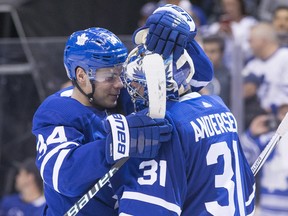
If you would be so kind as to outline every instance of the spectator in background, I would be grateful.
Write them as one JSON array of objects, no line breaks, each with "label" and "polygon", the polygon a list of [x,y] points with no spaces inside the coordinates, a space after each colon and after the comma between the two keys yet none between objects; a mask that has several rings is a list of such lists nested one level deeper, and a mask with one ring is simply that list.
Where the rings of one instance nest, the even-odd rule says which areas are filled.
[{"label": "spectator in background", "polygon": [[162,6],[166,4],[172,4],[177,5],[184,9],[185,10],[190,14],[192,13],[192,5],[190,1],[188,0],[161,0],[158,2],[154,1],[150,1],[146,3],[141,7],[140,12],[140,18],[138,22],[138,26],[140,27],[144,25],[148,17],[160,6]]},{"label": "spectator in background", "polygon": [[[274,150],[269,157],[256,177],[258,184],[257,188],[258,200],[258,211],[256,215],[263,216],[288,216],[288,181],[287,183],[288,175],[288,165],[287,161],[288,155],[287,148],[288,150],[288,143],[283,141],[288,139],[285,135],[280,143],[276,145]],[[260,115],[254,118],[249,127],[241,137],[241,142],[245,156],[251,165],[252,165],[261,152],[275,133],[277,127],[288,111],[288,104],[286,100],[286,103],[280,105],[275,115],[267,114]]]},{"label": "spectator in background", "polygon": [[204,51],[212,62],[214,71],[214,77],[212,81],[204,88],[201,91],[202,94],[215,94],[220,96],[228,107],[230,107],[230,90],[231,76],[230,72],[225,64],[224,65],[223,59],[223,55],[225,48],[224,39],[217,35],[213,35],[213,36],[204,37],[202,41]]},{"label": "spectator in background", "polygon": [[196,6],[200,8],[204,13],[207,18],[207,23],[209,23],[214,22],[217,16],[220,12],[219,0],[190,0],[191,4],[192,2],[193,7]]},{"label": "spectator in background", "polygon": [[35,164],[35,158],[28,158],[22,162],[19,166],[19,171],[16,176],[15,183],[15,187],[18,193],[10,195],[4,196],[1,201],[0,206],[0,216],[37,216],[41,215],[41,213],[45,205],[45,199],[43,195],[43,183],[39,172]]},{"label": "spectator in background", "polygon": [[[245,100],[246,126],[250,124],[251,119],[260,113],[272,111],[274,107],[276,108],[286,100],[288,100],[288,66],[287,64],[288,48],[279,46],[277,35],[272,25],[268,23],[260,23],[251,29],[250,40],[250,44],[255,58],[250,61],[245,67],[242,72],[244,78],[243,83],[243,95]],[[258,100],[260,104],[254,102]]]},{"label": "spectator in background", "polygon": [[208,26],[209,26],[207,22],[207,17],[205,14],[204,10],[200,7],[196,5],[192,5],[191,8],[190,14],[194,21],[197,28],[197,36],[196,34],[195,39],[198,43],[202,44],[202,40],[204,35],[206,34]]},{"label": "spectator in background", "polygon": [[278,35],[280,46],[288,46],[288,5],[286,6],[278,6],[273,12],[273,14],[272,23]]},{"label": "spectator in background", "polygon": [[277,7],[281,5],[284,6],[288,6],[288,1],[286,0],[272,0],[274,1],[268,0],[260,0],[260,2],[258,8],[258,16],[259,20],[264,21],[271,22],[273,17],[273,12]]},{"label": "spectator in background", "polygon": [[246,14],[245,5],[244,0],[221,0],[222,15],[218,19],[218,20],[210,25],[208,29],[207,34],[214,34],[219,33],[225,40],[226,50],[225,48],[224,58],[230,70],[233,66],[233,57],[232,53],[235,52],[235,47],[239,48],[242,50],[237,50],[238,52],[242,51],[243,55],[243,60],[244,62],[251,57],[251,50],[249,45],[248,38],[250,28],[258,22],[254,17]]},{"label": "spectator in background", "polygon": [[190,14],[191,14],[192,6],[192,2],[191,4],[190,0],[160,0],[158,4],[158,6],[162,6],[166,4],[172,4],[180,6],[182,8]]},{"label": "spectator in background", "polygon": [[[204,26],[208,25],[207,24],[207,18],[202,8],[196,5],[192,5],[191,14],[192,17],[195,23],[198,28]],[[197,29],[197,34],[199,30],[200,29]]]},{"label": "spectator in background", "polygon": [[147,19],[153,12],[158,6],[157,2],[149,2],[145,3],[141,8],[140,13],[140,18],[138,22],[138,25],[139,27],[144,25]]},{"label": "spectator in background", "polygon": [[160,0],[158,3],[153,1],[150,1],[143,5],[140,11],[140,18],[138,22],[139,27],[144,25],[147,19],[153,12],[155,10],[160,6],[162,6],[166,4],[172,4],[180,6],[182,8],[190,14],[194,21],[197,27],[197,30],[196,41],[201,43],[202,32],[205,33],[207,26],[207,18],[204,11],[203,12],[202,8],[196,5],[192,5],[190,1],[188,0]]}]

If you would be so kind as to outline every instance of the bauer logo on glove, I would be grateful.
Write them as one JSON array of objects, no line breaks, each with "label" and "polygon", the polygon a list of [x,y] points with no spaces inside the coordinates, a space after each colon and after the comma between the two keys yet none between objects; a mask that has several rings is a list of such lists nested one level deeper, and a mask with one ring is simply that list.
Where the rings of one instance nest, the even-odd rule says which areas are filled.
[{"label": "bauer logo on glove", "polygon": [[130,135],[129,134],[128,125],[126,119],[123,115],[119,114],[114,114],[107,117],[108,122],[109,121],[112,133],[112,138],[113,142],[111,143],[109,151],[110,151],[110,155],[113,155],[113,160],[117,160],[124,157],[128,157],[129,155],[129,139]]},{"label": "bauer logo on glove", "polygon": [[148,158],[154,158],[158,153],[161,144],[170,140],[172,132],[172,125],[165,119],[154,119],[150,117],[144,112],[133,113],[127,116],[126,117],[120,114],[114,114],[107,117],[104,121],[104,128],[107,133],[106,144],[106,159],[108,163],[113,164],[118,160],[125,157]]}]

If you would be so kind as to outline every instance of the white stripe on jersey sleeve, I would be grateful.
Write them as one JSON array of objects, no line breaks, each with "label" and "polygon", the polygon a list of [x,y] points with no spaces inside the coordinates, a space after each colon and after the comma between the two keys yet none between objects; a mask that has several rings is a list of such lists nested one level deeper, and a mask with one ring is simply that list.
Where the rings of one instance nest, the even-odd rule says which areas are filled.
[{"label": "white stripe on jersey sleeve", "polygon": [[53,178],[52,176],[53,187],[56,191],[60,193],[59,189],[58,188],[58,181],[59,171],[63,162],[64,159],[71,149],[65,149],[61,151],[58,156],[53,168]]},{"label": "white stripe on jersey sleeve", "polygon": [[200,81],[193,79],[192,78],[189,84],[193,86],[194,87],[201,87],[205,86],[210,82],[206,81]]},{"label": "white stripe on jersey sleeve", "polygon": [[121,199],[128,199],[135,200],[151,204],[160,206],[176,213],[180,216],[181,212],[182,212],[181,208],[177,205],[173,203],[167,202],[166,200],[153,196],[137,192],[133,192],[125,191],[122,196]]},{"label": "white stripe on jersey sleeve", "polygon": [[236,180],[237,196],[238,200],[239,212],[241,216],[245,216],[244,201],[242,186],[242,183],[240,169],[239,161],[238,148],[237,144],[238,145],[237,141],[233,141],[233,149],[235,153],[235,162]]},{"label": "white stripe on jersey sleeve", "polygon": [[40,173],[42,177],[42,180],[43,178],[45,182],[44,175],[44,170],[46,165],[50,158],[60,150],[67,147],[68,146],[72,144],[77,146],[80,145],[74,142],[66,142],[64,143],[63,143],[59,145],[53,149],[48,153],[45,156],[41,164]]},{"label": "white stripe on jersey sleeve", "polygon": [[245,202],[245,205],[248,206],[251,204],[255,197],[256,188],[256,184],[254,184],[253,187],[253,192],[250,194],[249,199],[249,200]]}]

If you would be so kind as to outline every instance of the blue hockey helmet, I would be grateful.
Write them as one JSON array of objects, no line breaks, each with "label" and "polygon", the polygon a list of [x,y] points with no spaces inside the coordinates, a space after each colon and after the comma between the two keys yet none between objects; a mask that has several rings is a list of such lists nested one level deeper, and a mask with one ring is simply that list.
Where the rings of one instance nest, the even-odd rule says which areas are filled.
[{"label": "blue hockey helmet", "polygon": [[113,33],[106,29],[97,27],[94,27],[78,31],[73,33],[68,39],[64,51],[64,65],[69,79],[74,80],[76,79],[75,74],[76,68],[79,67],[83,68],[88,75],[91,81],[95,79],[95,74],[97,69],[109,67],[113,67],[123,63],[126,59],[128,54],[127,49],[118,37]]},{"label": "blue hockey helmet", "polygon": [[[149,106],[148,93],[147,82],[144,69],[143,68],[143,58],[147,55],[152,54],[152,52],[148,50],[144,44],[140,44],[130,52],[123,66],[124,68],[124,73],[123,78],[124,84],[128,92],[129,93],[137,111]],[[186,50],[184,50],[184,54],[175,62],[172,55],[168,59],[163,59],[166,77],[166,96],[168,100],[178,100],[184,93],[188,92],[191,88],[190,82],[195,72],[194,64],[191,58],[188,54]]]}]

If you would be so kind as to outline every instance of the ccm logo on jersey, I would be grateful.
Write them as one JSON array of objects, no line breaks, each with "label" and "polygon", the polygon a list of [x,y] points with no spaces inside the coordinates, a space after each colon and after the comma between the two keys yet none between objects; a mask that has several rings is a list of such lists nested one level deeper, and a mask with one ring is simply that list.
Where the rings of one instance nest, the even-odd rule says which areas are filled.
[{"label": "ccm logo on jersey", "polygon": [[126,119],[123,115],[119,114],[114,114],[107,117],[107,120],[109,120],[111,128],[113,140],[113,160],[117,160],[124,157],[128,157],[129,155],[129,136],[130,138],[128,124]]}]

